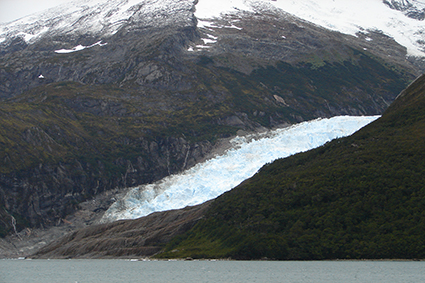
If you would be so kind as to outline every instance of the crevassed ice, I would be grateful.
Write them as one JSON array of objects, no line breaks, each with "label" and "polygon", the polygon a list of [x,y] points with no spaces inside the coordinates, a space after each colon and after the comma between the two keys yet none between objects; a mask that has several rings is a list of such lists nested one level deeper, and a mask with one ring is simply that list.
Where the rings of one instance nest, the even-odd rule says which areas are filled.
[{"label": "crevassed ice", "polygon": [[153,212],[182,208],[186,206],[199,204],[214,198],[231,189],[252,176],[265,164],[279,158],[283,158],[293,154],[311,149],[322,145],[332,139],[349,135],[380,116],[365,116],[361,117],[339,116],[328,119],[319,119],[302,123],[289,127],[269,132],[258,139],[253,139],[254,136],[238,137],[231,140],[233,147],[224,154],[197,165],[179,174],[167,177],[153,184],[144,185],[131,189],[124,198],[114,203],[105,213],[102,222],[107,222],[122,219],[133,219],[147,215]]}]

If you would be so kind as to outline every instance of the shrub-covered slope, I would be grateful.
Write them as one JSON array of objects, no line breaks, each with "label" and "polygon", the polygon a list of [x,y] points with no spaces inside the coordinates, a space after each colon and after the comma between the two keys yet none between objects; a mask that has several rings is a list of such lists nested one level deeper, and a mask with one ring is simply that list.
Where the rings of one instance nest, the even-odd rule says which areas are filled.
[{"label": "shrub-covered slope", "polygon": [[206,215],[192,230],[170,242],[161,257],[230,257],[238,259],[251,259],[266,258],[281,259],[416,258],[425,258],[425,252],[425,76],[421,76],[404,91],[399,96],[381,118],[349,137],[333,141],[317,149],[274,162],[265,166],[253,177],[214,201]]},{"label": "shrub-covered slope", "polygon": [[[192,166],[209,152],[217,139],[235,134],[239,130],[252,130],[336,115],[373,115],[382,113],[400,92],[424,68],[407,59],[406,49],[380,32],[366,31],[355,37],[324,29],[288,15],[270,11],[260,16],[252,12],[240,15],[239,29],[221,27],[232,25],[233,16],[217,19],[212,29],[198,28],[196,18],[182,17],[183,23],[166,24],[158,18],[160,27],[141,21],[128,22],[119,32],[101,39],[106,45],[98,45],[75,52],[62,54],[55,51],[80,45],[89,46],[100,40],[89,33],[77,35],[54,33],[28,45],[19,37],[14,41],[4,41],[0,47],[0,213],[0,237],[15,232],[12,223],[16,220],[17,232],[29,228],[59,225],[84,202],[104,192],[118,192],[124,188],[154,181]],[[197,48],[205,39],[217,37],[217,43]],[[179,16],[169,12],[167,16]]]},{"label": "shrub-covered slope", "polygon": [[18,230],[28,227],[49,226],[59,222],[78,207],[78,203],[103,191],[151,182],[170,174],[178,172],[194,164],[208,152],[217,138],[235,134],[238,129],[253,130],[259,127],[271,127],[284,123],[292,123],[315,118],[344,114],[379,114],[406,84],[407,79],[399,77],[397,73],[364,53],[353,51],[353,57],[359,62],[327,63],[319,68],[306,64],[293,65],[279,61],[275,66],[261,67],[247,75],[225,67],[214,66],[213,62],[219,58],[202,56],[196,61],[181,61],[193,76],[180,80],[187,85],[184,89],[166,88],[162,89],[148,88],[143,90],[113,85],[86,85],[75,82],[66,82],[46,84],[4,101],[0,106],[0,207],[5,227],[0,236],[12,231],[11,221],[12,217],[26,221],[18,221]]}]

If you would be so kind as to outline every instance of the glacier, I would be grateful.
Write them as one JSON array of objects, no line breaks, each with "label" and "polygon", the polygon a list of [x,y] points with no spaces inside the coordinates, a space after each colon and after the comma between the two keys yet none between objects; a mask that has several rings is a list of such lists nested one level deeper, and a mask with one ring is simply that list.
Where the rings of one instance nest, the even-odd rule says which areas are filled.
[{"label": "glacier", "polygon": [[172,175],[154,183],[131,188],[123,198],[116,201],[105,213],[101,222],[109,222],[122,219],[133,219],[148,215],[153,212],[176,209],[199,204],[212,199],[233,188],[245,180],[251,177],[264,165],[277,159],[282,158],[320,146],[333,139],[350,135],[359,129],[380,117],[381,116],[339,116],[327,119],[318,119],[262,133],[235,137],[230,141],[232,145],[224,154],[198,164],[180,174]]}]

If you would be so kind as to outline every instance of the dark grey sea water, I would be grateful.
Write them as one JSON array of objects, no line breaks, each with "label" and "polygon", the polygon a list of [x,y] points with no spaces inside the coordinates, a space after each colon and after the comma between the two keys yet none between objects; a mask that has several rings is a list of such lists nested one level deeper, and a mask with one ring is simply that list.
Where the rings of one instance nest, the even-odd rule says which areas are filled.
[{"label": "dark grey sea water", "polygon": [[332,283],[369,282],[378,283],[383,282],[387,283],[396,282],[411,283],[425,282],[425,261],[405,261],[141,261],[119,260],[0,260],[0,282],[5,283],[20,282],[82,282],[183,282],[187,283],[194,282],[255,282]]}]

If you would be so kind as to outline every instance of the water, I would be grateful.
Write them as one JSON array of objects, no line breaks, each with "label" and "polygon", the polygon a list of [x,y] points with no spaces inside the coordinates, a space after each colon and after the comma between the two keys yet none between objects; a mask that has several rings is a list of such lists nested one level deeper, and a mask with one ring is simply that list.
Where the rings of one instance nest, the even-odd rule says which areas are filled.
[{"label": "water", "polygon": [[366,283],[425,282],[425,262],[405,261],[141,261],[119,260],[0,260],[0,283],[27,282],[42,283],[57,282],[69,283],[82,282],[181,282],[273,282],[302,283],[336,283],[342,282],[346,283],[357,282]]},{"label": "water", "polygon": [[133,219],[147,215],[153,212],[182,208],[186,206],[199,204],[214,198],[231,189],[253,175],[265,164],[279,158],[283,158],[293,154],[311,149],[320,146],[333,139],[349,135],[380,116],[365,116],[361,117],[339,116],[328,119],[318,119],[298,124],[287,128],[275,130],[262,135],[238,137],[231,141],[233,147],[224,154],[200,164],[180,174],[167,177],[154,184],[149,184],[131,189],[125,197],[112,205],[105,214],[104,218],[105,222],[121,219]]}]

